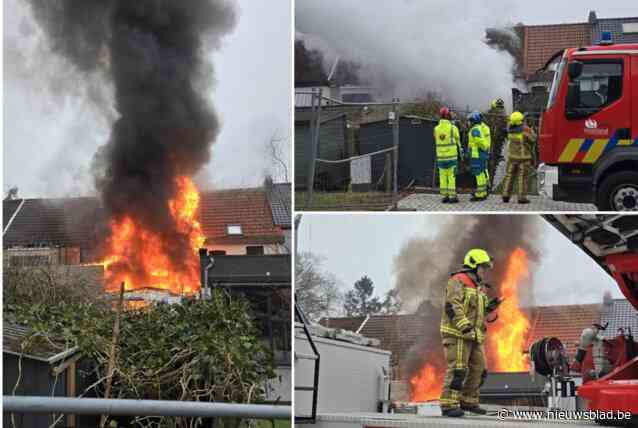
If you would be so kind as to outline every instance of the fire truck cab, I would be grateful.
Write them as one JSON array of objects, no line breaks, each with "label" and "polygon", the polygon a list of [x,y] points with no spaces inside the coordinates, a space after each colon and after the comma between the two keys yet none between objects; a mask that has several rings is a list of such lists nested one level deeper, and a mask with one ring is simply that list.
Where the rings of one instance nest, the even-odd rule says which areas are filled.
[{"label": "fire truck cab", "polygon": [[539,142],[540,159],[544,164],[558,169],[558,183],[553,185],[552,192],[553,199],[563,201],[594,203],[600,211],[638,211],[638,44],[612,44],[608,38],[596,46],[565,49],[558,65],[550,91],[547,107],[541,118]]}]

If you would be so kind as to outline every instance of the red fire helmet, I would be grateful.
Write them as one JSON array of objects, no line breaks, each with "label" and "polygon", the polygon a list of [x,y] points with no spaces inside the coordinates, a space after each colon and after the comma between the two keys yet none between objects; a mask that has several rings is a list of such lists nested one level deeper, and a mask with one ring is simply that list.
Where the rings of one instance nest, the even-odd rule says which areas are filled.
[{"label": "red fire helmet", "polygon": [[449,108],[444,106],[440,108],[439,114],[441,118],[449,118],[450,116],[450,112]]}]

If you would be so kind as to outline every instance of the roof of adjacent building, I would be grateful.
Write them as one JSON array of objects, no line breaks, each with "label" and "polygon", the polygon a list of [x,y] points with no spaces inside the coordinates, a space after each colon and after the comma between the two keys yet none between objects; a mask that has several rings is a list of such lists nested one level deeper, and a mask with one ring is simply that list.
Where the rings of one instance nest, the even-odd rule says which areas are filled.
[{"label": "roof of adjacent building", "polygon": [[608,323],[607,327],[603,334],[605,338],[610,339],[618,335],[620,328],[625,329],[625,333],[628,333],[625,328],[629,327],[634,337],[638,337],[638,312],[627,299],[614,299],[603,305],[600,323],[603,326]]},{"label": "roof of adjacent building", "polygon": [[[203,193],[200,202],[200,220],[204,234],[207,238],[206,244],[249,244],[257,242],[264,243],[284,243],[284,235],[282,229],[275,223],[266,192],[263,188],[250,188],[248,189],[231,189]],[[241,225],[241,234],[234,236],[227,233],[228,225]]]},{"label": "roof of adjacent building", "polygon": [[523,27],[523,45],[522,62],[523,72],[526,76],[531,75],[544,66],[551,57],[558,52],[567,48],[586,46],[591,45],[592,33],[592,25],[589,23],[575,23],[572,24],[536,25]]},{"label": "roof of adjacent building", "polygon": [[[90,197],[83,197],[79,198],[41,199],[25,199],[19,211],[3,237],[3,244],[4,248],[18,246],[50,246],[75,247],[92,247],[96,239],[98,230],[96,225],[101,224],[104,214],[98,199]],[[18,201],[3,201],[3,211],[9,210]]]},{"label": "roof of adjacent building", "polygon": [[[283,228],[290,227],[290,185],[274,184],[274,192],[270,199],[263,188],[222,190],[202,192],[200,202],[200,218],[202,227],[209,243],[232,244],[254,244],[280,243],[284,242]],[[3,236],[3,248],[18,247],[39,247],[48,246],[94,248],[99,237],[100,229],[105,223],[105,214],[99,199],[94,197],[75,198],[7,200],[3,201],[4,228],[19,206],[24,201],[19,211]],[[242,225],[242,232],[241,236],[227,236],[227,225]]]},{"label": "roof of adjacent building", "polygon": [[15,355],[21,355],[26,358],[44,362],[52,364],[78,352],[78,346],[70,346],[58,340],[45,340],[32,335],[31,330],[23,326],[16,324],[5,319],[3,323],[3,353],[7,353]]},{"label": "roof of adjacent building", "polygon": [[[526,349],[534,342],[544,337],[557,337],[563,342],[569,358],[574,357],[582,330],[596,323],[604,324],[609,321],[605,336],[611,338],[616,336],[619,327],[631,327],[633,333],[638,333],[638,313],[626,299],[616,299],[607,305],[598,304],[542,306],[525,309],[530,319],[530,331],[525,345]],[[367,318],[363,317],[322,318],[320,324],[327,327],[360,332],[363,336],[380,339],[381,343],[380,347],[392,352],[392,362],[396,363],[407,355],[413,345],[417,344],[421,338],[428,337],[438,338],[439,330],[440,310],[431,307],[421,314],[381,315],[374,315]]]},{"label": "roof of adjacent building", "polygon": [[270,203],[274,224],[285,229],[291,228],[291,211],[292,213],[291,204],[291,183],[274,183],[268,193],[268,199]]},{"label": "roof of adjacent building", "polygon": [[239,255],[213,256],[214,263],[208,272],[208,278],[211,283],[236,284],[263,284],[274,283],[291,285],[291,256],[287,255],[269,255],[257,256]]},{"label": "roof of adjacent building", "polygon": [[556,337],[561,340],[566,349],[568,356],[574,356],[575,354],[582,330],[600,321],[601,315],[602,305],[598,304],[588,304],[586,305],[569,305],[543,306],[532,308],[531,329],[528,336],[526,348],[528,349],[531,344],[545,337]]},{"label": "roof of adjacent building", "polygon": [[3,200],[3,231],[20,205],[23,200],[17,199],[11,200]]},{"label": "roof of adjacent building", "polygon": [[592,43],[596,44],[600,42],[602,32],[611,32],[613,43],[638,43],[638,31],[627,33],[623,31],[623,24],[638,24],[638,17],[628,17],[626,18],[609,18],[595,19],[593,22],[594,24],[592,28]]}]

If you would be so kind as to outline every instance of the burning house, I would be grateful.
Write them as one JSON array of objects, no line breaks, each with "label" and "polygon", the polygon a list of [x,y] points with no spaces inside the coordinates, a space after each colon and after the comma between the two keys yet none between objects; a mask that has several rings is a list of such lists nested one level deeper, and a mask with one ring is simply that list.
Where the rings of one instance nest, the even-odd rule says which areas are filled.
[{"label": "burning house", "polygon": [[[98,225],[103,225],[107,214],[98,198],[38,199],[7,200],[3,202],[4,221],[3,230],[4,266],[34,266],[46,264],[73,271],[84,272],[108,291],[117,290],[122,280],[129,291],[144,294],[155,301],[166,295],[196,294],[200,287],[199,259],[197,255],[200,248],[205,248],[216,254],[250,255],[289,254],[290,228],[290,193],[288,184],[275,184],[268,188],[240,189],[194,193],[183,198],[184,207],[190,206],[186,215],[202,219],[192,221],[196,226],[190,231],[191,247],[184,257],[188,260],[183,271],[177,274],[171,273],[169,260],[159,254],[152,244],[157,242],[151,235],[140,233],[148,238],[148,247],[131,245],[130,238],[138,232],[130,221],[115,229],[117,233],[105,239]],[[137,268],[134,263],[136,250],[145,255],[144,264]],[[131,273],[123,273],[117,264],[129,266]],[[164,278],[174,278],[170,282]]]}]

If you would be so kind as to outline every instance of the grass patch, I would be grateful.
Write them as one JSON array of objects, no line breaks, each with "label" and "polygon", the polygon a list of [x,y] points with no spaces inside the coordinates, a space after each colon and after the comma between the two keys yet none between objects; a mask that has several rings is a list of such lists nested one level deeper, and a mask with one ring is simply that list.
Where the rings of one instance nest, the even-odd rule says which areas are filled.
[{"label": "grass patch", "polygon": [[383,210],[392,203],[392,194],[383,192],[313,192],[312,202],[310,206],[306,208],[306,192],[297,191],[295,194],[295,210],[320,210],[328,208],[331,209],[354,209],[361,207],[367,210],[374,209]]}]

